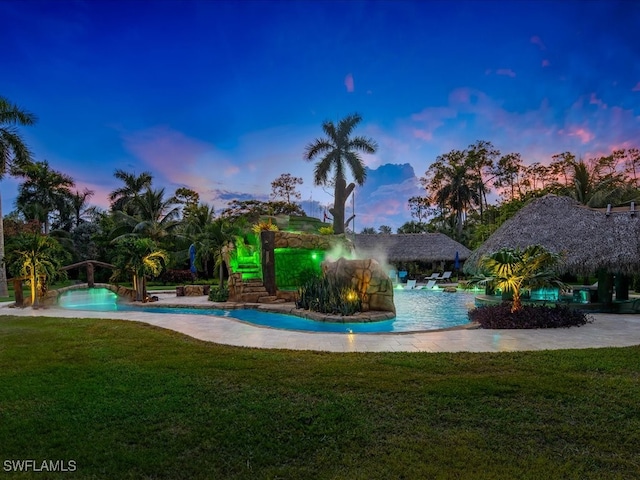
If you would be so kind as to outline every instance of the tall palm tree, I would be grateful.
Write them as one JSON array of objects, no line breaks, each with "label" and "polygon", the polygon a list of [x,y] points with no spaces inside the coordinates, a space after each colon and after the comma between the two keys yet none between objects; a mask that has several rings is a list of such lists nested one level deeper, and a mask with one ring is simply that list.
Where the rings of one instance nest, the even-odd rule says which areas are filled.
[{"label": "tall palm tree", "polygon": [[314,182],[316,186],[334,184],[334,205],[330,212],[333,216],[333,228],[335,234],[345,233],[345,206],[347,199],[355,187],[355,183],[346,184],[347,169],[351,171],[356,183],[361,186],[366,179],[366,173],[365,166],[358,152],[372,154],[377,151],[377,144],[373,139],[360,136],[351,137],[352,132],[362,119],[359,114],[352,114],[339,121],[337,126],[331,121],[324,121],[322,128],[327,137],[318,139],[307,145],[304,156],[307,162],[319,157],[314,170]]},{"label": "tall palm tree", "polygon": [[181,223],[179,219],[179,209],[173,197],[165,198],[165,190],[163,188],[156,190],[148,189],[130,204],[136,211],[136,215],[131,215],[123,211],[115,211],[114,215],[117,225],[116,230],[112,232],[114,236],[129,235],[150,238],[155,241],[159,242],[177,235]]},{"label": "tall palm tree", "polygon": [[434,163],[428,169],[426,178],[420,179],[430,193],[431,200],[444,212],[449,209],[455,217],[455,224],[458,237],[461,238],[463,226],[467,212],[482,201],[480,194],[478,193],[475,172],[469,169],[466,159],[466,153],[455,150],[438,157]]},{"label": "tall palm tree", "polygon": [[75,227],[79,226],[84,221],[83,216],[89,212],[88,201],[95,193],[94,191],[86,188],[81,192],[77,191],[71,195],[70,201],[70,205],[73,212],[73,216]]},{"label": "tall palm tree", "polygon": [[63,210],[72,197],[70,188],[76,185],[70,176],[52,169],[46,161],[32,163],[20,168],[15,168],[14,173],[26,179],[20,186],[16,201],[18,208],[26,214],[30,210],[29,206],[36,205],[40,208],[40,216],[32,219],[40,220],[44,225],[44,233],[49,234],[51,222],[50,214],[56,210]]},{"label": "tall palm tree", "polygon": [[[34,124],[37,120],[35,115],[22,109],[4,97],[0,96],[0,180],[15,166],[24,167],[27,163],[31,162],[31,154],[29,150],[18,133],[16,126],[29,126]],[[6,273],[4,265],[5,250],[4,245],[4,234],[2,208],[0,195],[0,297],[4,297],[8,296],[8,289]]]},{"label": "tall palm tree", "polygon": [[140,175],[132,174],[120,169],[116,169],[114,173],[114,177],[123,182],[123,186],[112,191],[109,195],[109,199],[111,203],[111,209],[115,211],[125,211],[128,215],[133,215],[135,211],[132,204],[140,195],[143,190],[150,188],[152,181],[152,174],[146,171],[141,173]]}]

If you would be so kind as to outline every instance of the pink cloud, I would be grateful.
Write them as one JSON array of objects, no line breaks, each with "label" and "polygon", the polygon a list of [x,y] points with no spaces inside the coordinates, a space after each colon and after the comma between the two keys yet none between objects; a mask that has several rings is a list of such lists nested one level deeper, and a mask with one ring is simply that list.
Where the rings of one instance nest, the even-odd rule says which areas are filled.
[{"label": "pink cloud", "polygon": [[428,141],[433,140],[433,135],[435,130],[444,125],[445,121],[456,117],[456,110],[448,107],[429,107],[431,108],[426,108],[420,112],[412,115],[411,120],[418,123],[423,124],[423,128],[412,128],[411,130],[413,137]]},{"label": "pink cloud", "polygon": [[533,44],[538,46],[541,50],[545,50],[547,48],[546,47],[539,36],[535,35],[530,38],[530,42]]},{"label": "pink cloud", "polygon": [[496,74],[499,75],[507,76],[512,77],[512,78],[516,76],[516,74],[513,70],[509,69],[498,69],[497,71],[496,69]]},{"label": "pink cloud", "polygon": [[354,82],[353,75],[350,73],[346,75],[344,82],[347,92],[351,93],[354,92]]},{"label": "pink cloud", "polygon": [[571,126],[567,129],[563,129],[558,132],[561,134],[565,134],[568,136],[574,136],[580,139],[581,143],[585,144],[589,142],[595,138],[595,134],[586,128],[584,127]]},{"label": "pink cloud", "polygon": [[240,171],[229,160],[217,150],[213,145],[188,137],[182,133],[165,126],[159,126],[125,135],[123,139],[124,147],[128,152],[141,161],[145,168],[153,172],[154,178],[154,183],[187,186],[199,192],[207,191],[212,185],[221,181],[223,176],[226,182]]},{"label": "pink cloud", "polygon": [[542,67],[549,67],[551,64],[549,60],[547,59],[543,59],[541,63]]},{"label": "pink cloud", "polygon": [[596,105],[605,109],[608,107],[606,103],[604,103],[601,99],[597,98],[596,94],[591,92],[589,104]]},{"label": "pink cloud", "polygon": [[632,88],[632,92],[633,91],[635,92],[640,91],[640,82],[639,82]]}]

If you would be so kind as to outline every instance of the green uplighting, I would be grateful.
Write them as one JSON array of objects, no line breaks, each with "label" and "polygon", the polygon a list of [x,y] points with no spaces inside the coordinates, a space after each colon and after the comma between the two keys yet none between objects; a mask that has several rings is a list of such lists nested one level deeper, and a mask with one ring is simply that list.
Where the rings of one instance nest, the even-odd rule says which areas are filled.
[{"label": "green uplighting", "polygon": [[312,250],[296,248],[275,248],[274,255],[276,270],[276,284],[279,290],[294,290],[304,283],[310,277],[321,273],[321,264],[325,256],[325,252],[320,250]]}]

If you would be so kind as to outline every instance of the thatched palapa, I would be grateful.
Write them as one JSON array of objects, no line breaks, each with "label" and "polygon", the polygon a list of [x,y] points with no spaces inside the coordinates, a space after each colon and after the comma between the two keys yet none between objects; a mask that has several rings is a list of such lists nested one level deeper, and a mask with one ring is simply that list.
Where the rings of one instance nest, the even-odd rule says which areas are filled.
[{"label": "thatched palapa", "polygon": [[370,254],[383,254],[388,262],[407,262],[418,261],[429,262],[454,261],[457,251],[460,261],[467,259],[471,253],[469,249],[460,243],[441,233],[418,233],[414,234],[355,234],[355,250],[360,256]]},{"label": "thatched palapa", "polygon": [[630,274],[640,272],[640,211],[634,211],[629,207],[621,207],[610,209],[594,209],[583,206],[571,198],[550,195],[533,200],[507,221],[480,247],[469,257],[463,269],[467,273],[476,273],[480,259],[484,256],[505,247],[523,249],[530,245],[538,244],[553,252],[563,254],[560,269],[564,272],[580,275],[586,275],[594,273],[601,269],[609,273]]}]

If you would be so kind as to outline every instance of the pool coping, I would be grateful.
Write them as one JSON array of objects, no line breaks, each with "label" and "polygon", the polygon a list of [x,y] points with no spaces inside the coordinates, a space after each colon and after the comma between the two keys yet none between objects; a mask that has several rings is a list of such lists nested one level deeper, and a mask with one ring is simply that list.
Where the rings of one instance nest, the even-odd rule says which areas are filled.
[{"label": "pool coping", "polygon": [[[266,349],[302,350],[330,352],[504,352],[640,346],[640,314],[592,314],[594,322],[578,327],[555,329],[519,330],[490,330],[475,328],[395,333],[336,333],[289,331],[257,326],[226,317],[182,314],[161,315],[141,312],[105,312],[75,311],[56,308],[33,309],[29,308],[8,308],[9,303],[0,304],[0,322],[3,316],[108,319],[139,322],[161,328],[175,331],[199,340],[233,346]],[[190,307],[201,304],[212,305],[206,297],[182,297],[178,302],[174,293],[172,298],[164,298],[162,303]]]}]

